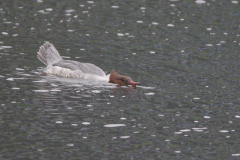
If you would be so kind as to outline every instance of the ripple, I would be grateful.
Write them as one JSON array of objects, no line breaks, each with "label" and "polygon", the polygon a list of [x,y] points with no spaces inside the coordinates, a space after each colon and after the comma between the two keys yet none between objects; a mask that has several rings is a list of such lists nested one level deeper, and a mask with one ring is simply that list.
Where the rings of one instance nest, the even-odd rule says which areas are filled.
[{"label": "ripple", "polygon": [[203,0],[196,0],[195,3],[199,4],[203,4],[207,2]]},{"label": "ripple", "polygon": [[44,10],[48,11],[52,11],[54,9],[50,8],[48,8]]},{"label": "ripple", "polygon": [[98,90],[94,90],[91,92],[96,93],[100,93],[102,92]]},{"label": "ripple", "polygon": [[90,122],[82,122],[83,125],[90,125]]},{"label": "ripple", "polygon": [[60,124],[64,123],[61,121],[56,121],[55,123]]},{"label": "ripple", "polygon": [[226,130],[221,130],[218,132],[224,133],[228,133],[230,131]]},{"label": "ripple", "polygon": [[151,92],[149,93],[143,93],[146,95],[154,95],[156,93]]},{"label": "ripple", "polygon": [[198,97],[196,97],[192,99],[196,100],[199,100],[201,98]]},{"label": "ripple", "polygon": [[115,8],[116,9],[120,7],[118,6],[111,6],[111,8]]},{"label": "ripple", "polygon": [[234,4],[238,4],[238,1],[231,1],[233,5]]},{"label": "ripple", "polygon": [[14,79],[12,78],[7,78],[6,80],[10,81],[14,81]]},{"label": "ripple", "polygon": [[75,11],[74,9],[68,9],[70,10],[65,10],[66,13],[76,12]]},{"label": "ripple", "polygon": [[209,116],[204,116],[204,118],[209,119],[211,117]]},{"label": "ripple", "polygon": [[8,33],[6,32],[2,32],[3,35],[8,35]]},{"label": "ripple", "polygon": [[11,89],[15,90],[19,90],[21,88],[14,87]]},{"label": "ripple", "polygon": [[49,90],[34,90],[34,92],[39,92],[44,93],[45,92],[49,92]]},{"label": "ripple", "polygon": [[121,139],[126,139],[130,138],[130,136],[120,136]]},{"label": "ripple", "polygon": [[180,130],[180,132],[188,132],[192,130],[189,129],[182,129],[184,130]]},{"label": "ripple", "polygon": [[124,124],[106,124],[108,125],[104,125],[104,127],[112,128],[113,127],[118,127],[127,126]]},{"label": "ripple", "polygon": [[174,27],[174,25],[172,24],[167,24],[168,27]]},{"label": "ripple", "polygon": [[56,89],[54,89],[49,91],[53,92],[60,92],[62,90]]},{"label": "ripple", "polygon": [[210,47],[214,45],[211,44],[206,44],[206,46]]},{"label": "ripple", "polygon": [[123,36],[125,35],[121,33],[117,33],[118,36]]}]

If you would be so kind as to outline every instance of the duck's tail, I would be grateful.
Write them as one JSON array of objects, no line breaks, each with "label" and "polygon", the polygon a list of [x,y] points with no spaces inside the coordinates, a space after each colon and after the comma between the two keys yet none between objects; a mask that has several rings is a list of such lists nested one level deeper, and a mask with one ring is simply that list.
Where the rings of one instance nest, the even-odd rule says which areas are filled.
[{"label": "duck's tail", "polygon": [[40,45],[39,51],[37,57],[38,59],[46,65],[51,65],[58,62],[62,60],[62,59],[59,53],[54,46],[54,45],[48,42],[45,42],[41,47]]}]

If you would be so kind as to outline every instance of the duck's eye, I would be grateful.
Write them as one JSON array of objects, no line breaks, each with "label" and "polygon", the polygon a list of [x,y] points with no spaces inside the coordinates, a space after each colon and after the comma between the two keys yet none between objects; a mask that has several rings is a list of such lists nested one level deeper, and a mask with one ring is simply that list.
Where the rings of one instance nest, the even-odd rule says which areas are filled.
[{"label": "duck's eye", "polygon": [[124,82],[125,82],[125,79],[120,79]]}]

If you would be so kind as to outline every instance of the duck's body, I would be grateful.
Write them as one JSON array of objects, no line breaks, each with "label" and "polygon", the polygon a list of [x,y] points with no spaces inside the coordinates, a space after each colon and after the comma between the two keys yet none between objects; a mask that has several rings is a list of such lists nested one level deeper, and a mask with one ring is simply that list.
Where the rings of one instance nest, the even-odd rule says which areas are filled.
[{"label": "duck's body", "polygon": [[113,70],[110,75],[106,75],[102,69],[90,63],[83,63],[75,61],[67,60],[63,60],[62,58],[56,49],[51,43],[47,42],[45,42],[40,48],[37,56],[40,61],[44,63],[47,67],[45,71],[45,73],[59,76],[63,77],[76,78],[93,80],[102,81],[107,81],[111,83],[115,83],[121,85],[137,85],[140,83],[136,82],[133,82],[130,77],[124,76],[119,74]]}]

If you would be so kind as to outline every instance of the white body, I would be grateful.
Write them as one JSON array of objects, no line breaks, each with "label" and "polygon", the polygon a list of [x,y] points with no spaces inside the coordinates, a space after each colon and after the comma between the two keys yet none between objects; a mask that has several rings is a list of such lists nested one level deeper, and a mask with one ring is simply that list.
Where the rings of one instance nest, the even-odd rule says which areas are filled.
[{"label": "white body", "polygon": [[89,63],[83,63],[75,61],[67,60],[63,60],[58,52],[54,46],[50,43],[49,42],[45,42],[40,48],[37,56],[40,61],[44,63],[47,67],[45,71],[45,73],[59,76],[63,77],[76,78],[93,80],[102,81],[109,81],[109,75],[106,75],[101,68],[98,67],[93,64]]}]

